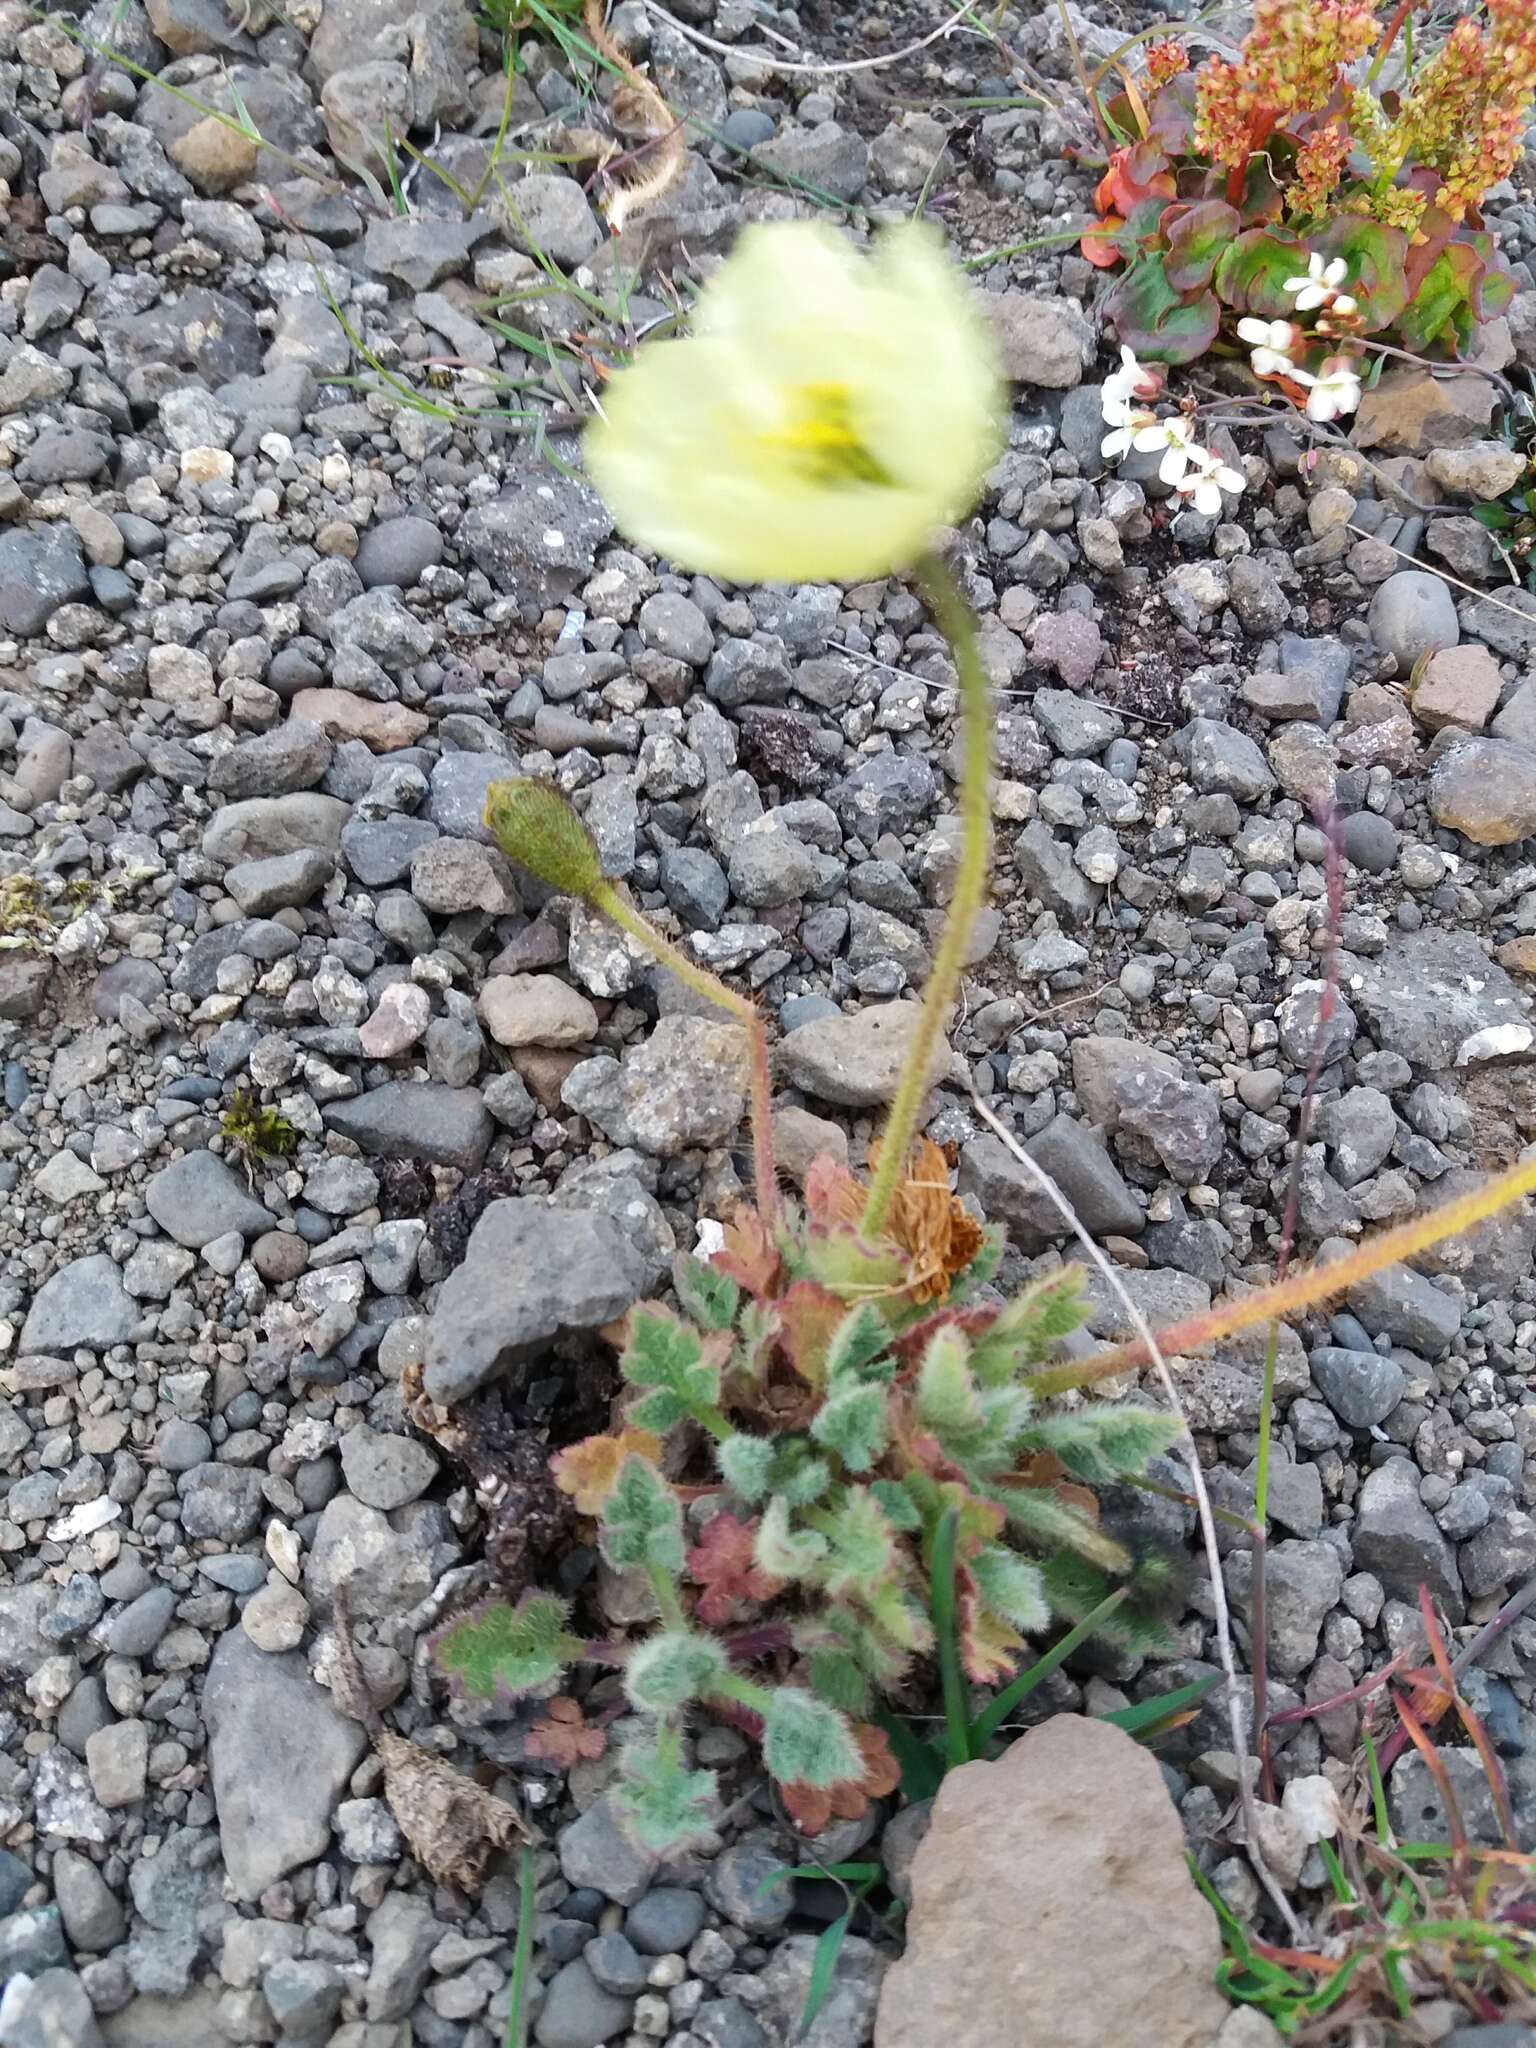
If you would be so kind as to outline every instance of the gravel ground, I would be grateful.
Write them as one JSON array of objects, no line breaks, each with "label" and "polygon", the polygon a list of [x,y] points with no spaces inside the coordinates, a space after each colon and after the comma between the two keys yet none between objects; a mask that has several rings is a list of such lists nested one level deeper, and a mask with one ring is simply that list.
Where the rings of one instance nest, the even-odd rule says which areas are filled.
[{"label": "gravel ground", "polygon": [[[519,221],[557,267],[641,328],[744,221],[812,210],[783,180],[808,179],[864,217],[910,210],[924,183],[966,252],[1054,233],[1088,204],[1063,117],[1027,107],[940,120],[902,107],[1007,89],[999,50],[978,39],[932,47],[888,74],[770,79],[746,56],[718,59],[626,0],[614,31],[724,142],[694,136],[684,181],[612,245],[578,182],[544,166],[473,213],[417,166],[401,217],[369,196],[379,134],[407,126],[465,188],[481,177],[502,108],[495,47],[458,0],[302,0],[285,15],[202,0],[100,0],[76,23],[207,105],[249,108],[266,147],[0,0],[0,750],[1,1022],[0,1962],[3,2047],[490,2048],[500,2037],[518,1906],[511,1862],[474,1898],[434,1886],[405,1852],[361,1728],[335,1706],[334,1590],[348,1581],[368,1681],[396,1727],[536,1812],[541,2048],[762,2048],[791,2038],[829,1888],[761,1882],[800,1857],[730,1730],[700,1736],[734,1796],[714,1851],[659,1868],[621,1838],[603,1797],[611,1757],[559,1770],[525,1755],[530,1719],[450,1710],[423,1639],[500,1543],[577,1589],[596,1565],[569,1529],[509,1531],[483,1482],[508,1444],[544,1450],[603,1424],[614,1375],[597,1331],[741,1192],[741,1082],[716,1024],[612,934],[508,865],[477,822],[488,781],[536,772],[575,794],[615,876],[764,1005],[778,1030],[784,1162],[864,1154],[953,870],[952,696],[948,655],[907,586],[724,590],[626,548],[593,495],[500,423],[489,373],[551,374],[469,308],[539,282]],[[1058,247],[980,268],[1014,378],[1013,430],[977,518],[953,540],[1001,693],[996,875],[929,1130],[956,1147],[961,1185],[1011,1226],[1010,1279],[1062,1255],[1028,1180],[973,1112],[968,1081],[1059,1179],[1147,1312],[1168,1321],[1272,1270],[1288,1153],[1318,1020],[1328,845],[1313,804],[1332,796],[1345,863],[1340,978],[1301,1185],[1302,1249],[1325,1253],[1512,1160],[1535,1134],[1536,616],[1467,509],[1499,469],[1482,380],[1375,393],[1350,450],[1308,451],[1283,424],[1224,443],[1250,486],[1219,521],[1173,509],[1144,461],[1103,474],[1091,271]],[[1276,1702],[1331,1697],[1415,1637],[1420,1581],[1469,1629],[1532,1571],[1536,1218],[1527,1208],[1370,1285],[1281,1343],[1271,1594]],[[1260,1354],[1238,1344],[1184,1368],[1181,1386],[1218,1499],[1251,1502]],[[1536,1846],[1536,1623],[1515,1626],[1472,1680]],[[1192,1843],[1235,1905],[1255,1903],[1249,1873],[1213,1836],[1233,1782],[1224,1726],[1208,1708],[1166,1752]],[[1199,1560],[1171,1663],[1098,1654],[1041,1707],[1122,1703],[1214,1668]],[[1536,207],[1510,186],[1488,208],[1523,288],[1490,344],[1512,375],[1536,366]],[[547,149],[584,117],[570,67],[535,43],[514,103],[518,145]],[[811,2048],[867,2042],[888,1942],[855,1935]],[[594,309],[555,291],[506,315],[545,338],[574,400]],[[1356,1731],[1349,1710],[1292,1729],[1281,1780],[1344,1774]],[[875,13],[825,39],[830,54],[888,48],[936,21]],[[261,1102],[293,1127],[288,1156],[243,1154],[224,1124]],[[1047,81],[1071,75],[1053,20],[1000,26]],[[412,1427],[416,1370],[435,1399],[463,1401],[467,1446]],[[687,21],[752,44],[745,9],[691,0]],[[359,358],[327,298],[377,365],[429,396],[409,410]],[[1182,1510],[1142,1500],[1148,1533],[1187,1541]],[[1406,1824],[1426,1803],[1413,1760],[1393,1780]],[[1114,48],[1130,18],[1078,24],[1089,52]],[[1251,1560],[1234,1542],[1225,1565],[1241,1612]],[[818,1844],[832,1858],[864,1846],[874,1820]],[[899,1868],[918,1829],[900,1820],[884,1845]],[[651,265],[620,309],[621,262]],[[1288,1877],[1322,1883],[1299,1839]]]}]

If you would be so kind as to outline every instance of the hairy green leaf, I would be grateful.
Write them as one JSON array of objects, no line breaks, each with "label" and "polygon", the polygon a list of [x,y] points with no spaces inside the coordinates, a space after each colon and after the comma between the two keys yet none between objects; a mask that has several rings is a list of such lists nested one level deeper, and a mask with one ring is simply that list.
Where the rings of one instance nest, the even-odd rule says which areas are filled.
[{"label": "hairy green leaf", "polygon": [[1141,1474],[1149,1460],[1165,1449],[1182,1434],[1177,1416],[1140,1406],[1115,1404],[1052,1412],[1033,1420],[1025,1437],[1030,1447],[1052,1452],[1074,1476],[1099,1485]]},{"label": "hairy green leaf", "polygon": [[1080,1326],[1085,1316],[1084,1275],[1079,1266],[1065,1266],[1032,1283],[999,1310],[991,1324],[973,1339],[971,1366],[978,1383],[986,1388],[1011,1382],[1019,1372],[1042,1363],[1058,1343]]},{"label": "hairy green leaf", "polygon": [[648,1391],[628,1411],[635,1425],[661,1433],[687,1417],[697,1418],[716,1407],[720,1393],[719,1364],[708,1354],[701,1334],[667,1309],[654,1304],[642,1304],[630,1312],[625,1350],[620,1358],[620,1369],[629,1385]]},{"label": "hairy green leaf", "polygon": [[686,1630],[662,1631],[632,1648],[624,1668],[624,1687],[631,1704],[644,1713],[665,1714],[715,1693],[729,1673],[729,1661],[723,1645],[714,1638]]},{"label": "hairy green leaf", "polygon": [[717,1442],[715,1450],[716,1461],[722,1477],[732,1492],[748,1505],[755,1505],[763,1499],[770,1489],[777,1448],[771,1440],[739,1433]]},{"label": "hairy green leaf", "polygon": [[999,1545],[985,1547],[969,1563],[983,1606],[1021,1632],[1032,1633],[1043,1629],[1049,1621],[1049,1608],[1038,1566]]},{"label": "hairy green leaf", "polygon": [[827,1545],[824,1537],[811,1530],[792,1530],[789,1521],[789,1507],[782,1494],[769,1502],[759,1524],[755,1547],[755,1559],[758,1567],[772,1577],[789,1581],[802,1579],[814,1571],[826,1554]]},{"label": "hairy green leaf", "polygon": [[919,1368],[916,1408],[919,1420],[947,1446],[972,1440],[981,1432],[984,1420],[978,1389],[970,1371],[968,1339],[956,1325],[942,1325],[928,1342]]},{"label": "hairy green leaf", "polygon": [[1024,1534],[1034,1547],[1051,1554],[1062,1550],[1075,1553],[1104,1570],[1120,1574],[1129,1568],[1130,1560],[1124,1548],[1082,1512],[1043,1487],[1012,1487],[998,1490],[996,1498],[1003,1503],[1010,1523]]},{"label": "hairy green leaf", "polygon": [[672,1487],[655,1466],[633,1454],[626,1458],[605,1506],[599,1534],[601,1553],[615,1570],[658,1569],[674,1579],[682,1573],[684,1558],[681,1506]]},{"label": "hairy green leaf", "polygon": [[806,1670],[815,1694],[845,1713],[861,1715],[867,1711],[870,1698],[869,1680],[858,1659],[849,1651],[833,1648],[812,1650],[806,1658]]},{"label": "hairy green leaf", "polygon": [[870,1470],[884,1452],[888,1438],[887,1416],[888,1400],[884,1387],[853,1385],[827,1396],[813,1421],[811,1432],[816,1441],[839,1457],[847,1470],[860,1473]]},{"label": "hairy green leaf", "polygon": [[642,1846],[661,1853],[681,1847],[709,1832],[718,1809],[715,1777],[709,1771],[692,1771],[683,1766],[680,1735],[675,1729],[663,1728],[655,1736],[632,1739],[623,1752],[623,1773],[615,1792],[615,1802],[631,1833]]},{"label": "hairy green leaf", "polygon": [[826,1460],[814,1454],[809,1444],[802,1439],[790,1438],[781,1442],[773,1469],[771,1490],[782,1497],[790,1508],[807,1508],[824,1497],[831,1483],[831,1472]]},{"label": "hairy green leaf", "polygon": [[816,1577],[831,1597],[865,1597],[890,1578],[896,1559],[894,1533],[877,1499],[867,1487],[849,1487],[835,1506],[813,1512],[807,1520],[826,1539],[826,1556],[817,1569]]},{"label": "hairy green leaf", "polygon": [[705,1329],[712,1332],[725,1331],[732,1327],[740,1301],[740,1290],[735,1280],[690,1254],[678,1253],[673,1266],[673,1284],[685,1312]]},{"label": "hairy green leaf", "polygon": [[879,1503],[892,1527],[900,1533],[914,1533],[922,1527],[922,1518],[907,1487],[899,1480],[880,1479],[871,1483],[870,1490]]},{"label": "hairy green leaf", "polygon": [[526,1594],[515,1607],[504,1600],[488,1599],[456,1616],[439,1631],[432,1642],[433,1659],[454,1688],[467,1698],[483,1700],[522,1694],[550,1683],[585,1650],[582,1641],[567,1630],[568,1603],[547,1594]]},{"label": "hairy green leaf", "polygon": [[1006,1243],[1006,1233],[1001,1226],[984,1226],[981,1245],[971,1262],[952,1279],[949,1301],[956,1306],[964,1305],[995,1277]]},{"label": "hairy green leaf", "polygon": [[780,1686],[772,1689],[764,1719],[763,1752],[768,1771],[782,1783],[805,1783],[819,1788],[862,1777],[865,1766],[845,1716],[800,1687]]},{"label": "hairy green leaf", "polygon": [[829,1386],[845,1376],[860,1374],[886,1351],[890,1341],[890,1329],[884,1317],[873,1303],[864,1303],[851,1310],[835,1330],[828,1346],[826,1358],[826,1376]]}]

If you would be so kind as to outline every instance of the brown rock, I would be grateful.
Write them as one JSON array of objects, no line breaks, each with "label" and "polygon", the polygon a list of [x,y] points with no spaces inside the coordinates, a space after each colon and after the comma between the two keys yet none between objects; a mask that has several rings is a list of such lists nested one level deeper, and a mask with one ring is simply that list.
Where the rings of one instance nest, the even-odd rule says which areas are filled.
[{"label": "brown rock", "polygon": [[513,1052],[511,1064],[547,1114],[563,1113],[562,1092],[569,1073],[587,1056],[583,1051],[530,1047],[520,1047]]},{"label": "brown rock", "polygon": [[1434,732],[1450,725],[1470,733],[1481,733],[1497,705],[1501,684],[1498,662],[1486,648],[1476,644],[1440,649],[1429,656],[1411,699],[1413,714],[1422,724]]},{"label": "brown rock", "polygon": [[1503,845],[1522,840],[1536,830],[1536,751],[1499,739],[1470,738],[1453,740],[1434,760],[1429,779],[1429,807],[1437,824],[1460,832],[1478,845]]},{"label": "brown rock", "polygon": [[849,1161],[849,1144],[847,1134],[842,1127],[799,1107],[788,1106],[773,1113],[772,1127],[776,1161],[780,1173],[802,1188],[810,1167],[816,1158],[828,1155],[845,1167]]},{"label": "brown rock", "polygon": [[[885,1978],[875,2031],[875,2048],[1109,2048],[1209,2048],[1229,2009],[1212,1981],[1222,1950],[1216,1920],[1188,1877],[1181,1824],[1151,1753],[1107,1723],[1061,1714],[1020,1738],[997,1764],[973,1763],[948,1774],[935,1799],[931,1827],[913,1862],[907,1951]],[[1087,1929],[1108,1930],[1109,1939],[1085,1940]]]},{"label": "brown rock", "polygon": [[[1352,437],[1357,447],[1411,455],[1486,439],[1496,396],[1496,386],[1487,378],[1471,375],[1438,380],[1427,370],[1394,367],[1362,397]],[[1471,361],[1494,370],[1502,369],[1512,358],[1513,348],[1507,322],[1499,319],[1486,323]]]},{"label": "brown rock", "polygon": [[255,142],[208,115],[167,145],[167,155],[202,194],[224,194],[250,179],[256,168],[258,148]]},{"label": "brown rock", "polygon": [[314,687],[298,690],[290,704],[290,715],[320,725],[333,740],[361,739],[376,751],[393,751],[412,745],[427,730],[427,716],[397,703],[378,703],[339,689]]},{"label": "brown rock", "polygon": [[1524,935],[1509,940],[1496,949],[1494,957],[1501,966],[1512,971],[1536,976],[1536,936]]}]

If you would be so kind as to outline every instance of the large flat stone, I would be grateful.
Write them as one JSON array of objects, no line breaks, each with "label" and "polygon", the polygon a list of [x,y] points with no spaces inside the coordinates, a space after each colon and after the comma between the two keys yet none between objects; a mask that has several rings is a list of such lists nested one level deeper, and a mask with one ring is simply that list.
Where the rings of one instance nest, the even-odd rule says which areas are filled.
[{"label": "large flat stone", "polygon": [[325,1112],[327,1125],[353,1140],[370,1156],[405,1158],[472,1171],[483,1161],[494,1127],[477,1088],[453,1088],[440,1083],[401,1081],[388,1082],[361,1096],[330,1105]]},{"label": "large flat stone", "polygon": [[596,1329],[622,1314],[638,1299],[647,1281],[642,1259],[619,1225],[605,1215],[553,1208],[534,1198],[510,1198],[492,1202],[474,1228],[462,1262],[443,1284],[428,1327],[424,1383],[433,1399],[451,1406],[509,1368],[520,1366],[562,1331]]},{"label": "large flat stone", "polygon": [[[1222,1947],[1217,1921],[1187,1874],[1183,1830],[1153,1753],[1107,1723],[1060,1714],[1018,1739],[998,1763],[973,1762],[949,1773],[935,1797],[931,1825],[913,1860],[906,1951],[885,1977],[875,2028],[875,2048],[1157,2048],[1210,2048],[1229,2008],[1213,1982]],[[1089,1928],[1105,1934],[1084,1944]]]},{"label": "large flat stone", "polygon": [[297,1651],[276,1655],[259,1651],[238,1625],[224,1633],[209,1664],[201,1709],[209,1732],[210,1768],[225,1866],[239,1898],[252,1902],[275,1880],[325,1854],[330,1838],[330,1816],[367,1744],[362,1727],[338,1711],[328,1694],[311,1679],[304,1656]]}]

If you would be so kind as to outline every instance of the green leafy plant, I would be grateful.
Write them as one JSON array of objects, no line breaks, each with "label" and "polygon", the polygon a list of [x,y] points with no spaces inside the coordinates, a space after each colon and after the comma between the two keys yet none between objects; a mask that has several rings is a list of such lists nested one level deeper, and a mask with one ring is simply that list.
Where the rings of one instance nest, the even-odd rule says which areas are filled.
[{"label": "green leafy plant", "polygon": [[292,1122],[273,1106],[264,1104],[245,1087],[237,1087],[229,1107],[223,1113],[220,1120],[221,1131],[229,1145],[249,1164],[287,1157],[297,1148],[299,1134]]},{"label": "green leafy plant", "polygon": [[[1192,73],[1182,49],[1169,41],[1151,47],[1139,78],[1122,71],[1123,91],[1100,110],[1106,132],[1119,139],[1096,193],[1100,217],[1083,238],[1083,254],[1100,267],[1121,269],[1104,309],[1120,341],[1148,360],[1189,363],[1245,321],[1279,323],[1291,331],[1271,339],[1236,329],[1264,352],[1254,369],[1301,403],[1331,356],[1373,338],[1418,354],[1454,356],[1470,347],[1481,324],[1504,308],[1515,287],[1477,213],[1482,196],[1513,166],[1536,85],[1536,24],[1523,0],[1488,0],[1486,28],[1466,18],[1402,88],[1382,89],[1377,76],[1411,8],[1400,6],[1384,33],[1368,0],[1258,0],[1251,32],[1235,62],[1213,56]],[[1354,68],[1375,45],[1377,54],[1364,81],[1356,82]],[[1309,332],[1294,323],[1307,310],[1319,313]],[[1286,357],[1290,373],[1263,357]]]},{"label": "green leafy plant", "polygon": [[[1368,1728],[1364,1735],[1363,1811],[1342,1815],[1338,1837],[1318,1843],[1332,1893],[1326,1938],[1316,1948],[1277,1948],[1254,1935],[1196,1870],[1195,1876],[1221,1921],[1225,1952],[1217,1982],[1233,2002],[1255,2006],[1287,2038],[1355,2040],[1370,2026],[1412,2026],[1416,2006],[1447,1998],[1473,2026],[1536,2013],[1536,1859],[1518,1849],[1504,1778],[1489,1737],[1463,1696],[1426,1589],[1420,1588],[1420,1608],[1432,1662],[1418,1671],[1389,1670],[1374,1689],[1395,1708],[1400,1726],[1381,1750]],[[1382,1766],[1393,1751],[1412,1743],[1443,1803],[1448,1841],[1399,1842],[1391,1825]],[[1434,1725],[1454,1710],[1489,1781],[1504,1841],[1493,1848],[1470,1842],[1443,1750],[1433,1740]],[[1301,1711],[1323,1713],[1334,1703],[1324,1701]]]},{"label": "green leafy plant", "polygon": [[815,1825],[896,1782],[884,1738],[867,1717],[923,1657],[936,1654],[946,1673],[946,1699],[964,1700],[963,1684],[993,1685],[1052,1613],[1096,1607],[1101,1627],[1144,1644],[1158,1628],[1130,1599],[1110,1609],[1101,1598],[1110,1577],[1135,1585],[1135,1561],[1100,1527],[1087,1483],[1136,1475],[1178,1430],[1176,1419],[1143,1406],[1042,1404],[1031,1391],[1031,1371],[1082,1315],[1078,1274],[1052,1275],[1006,1306],[979,1299],[1000,1247],[949,1195],[940,1153],[925,1144],[913,1175],[897,1183],[888,1232],[861,1236],[862,1186],[828,1161],[813,1169],[804,1210],[784,1210],[772,1230],[752,1210],[737,1215],[714,1262],[680,1258],[674,1276],[682,1312],[656,1301],[632,1310],[620,1368],[631,1393],[628,1438],[590,1438],[555,1458],[557,1483],[599,1512],[599,1546],[609,1566],[647,1579],[660,1623],[632,1645],[576,1642],[559,1601],[539,1593],[514,1610],[494,1599],[452,1621],[436,1641],[438,1667],[471,1698],[511,1697],[549,1685],[571,1660],[621,1658],[626,1696],[656,1732],[627,1753],[622,1799],[637,1834],[660,1845],[707,1817],[712,1784],[682,1764],[681,1735],[689,1712],[710,1709],[751,1730],[791,1812]]}]

